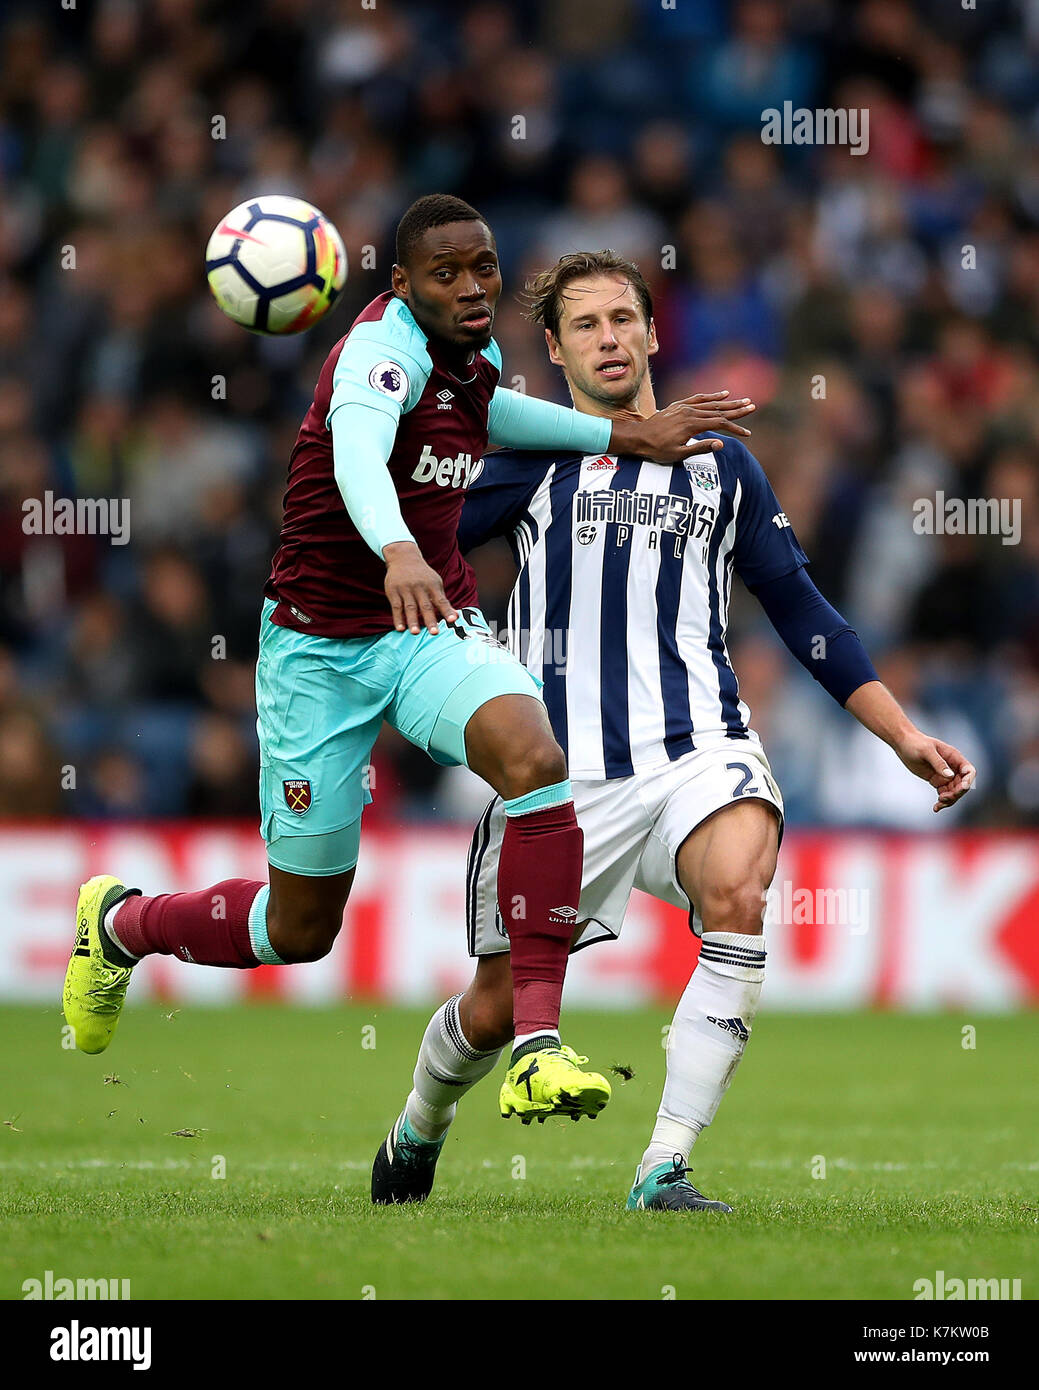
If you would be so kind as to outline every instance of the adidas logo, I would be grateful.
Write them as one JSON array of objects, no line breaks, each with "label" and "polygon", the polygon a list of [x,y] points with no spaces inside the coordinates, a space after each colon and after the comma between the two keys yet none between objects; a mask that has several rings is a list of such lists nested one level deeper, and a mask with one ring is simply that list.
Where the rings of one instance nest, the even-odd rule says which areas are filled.
[{"label": "adidas logo", "polygon": [[83,917],[79,920],[77,937],[73,954],[76,956],[90,957],[88,926],[88,919]]},{"label": "adidas logo", "polygon": [[741,1018],[720,1019],[708,1015],[707,1021],[718,1026],[730,1034],[739,1041],[744,1042],[749,1038],[749,1031]]}]

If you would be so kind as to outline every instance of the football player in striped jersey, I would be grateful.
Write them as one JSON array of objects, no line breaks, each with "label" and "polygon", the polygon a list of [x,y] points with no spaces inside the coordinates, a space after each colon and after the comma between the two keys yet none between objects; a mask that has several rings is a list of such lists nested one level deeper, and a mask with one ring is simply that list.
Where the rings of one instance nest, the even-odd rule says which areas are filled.
[{"label": "football player in striped jersey", "polygon": [[[783,827],[783,799],[739,691],[724,639],[733,569],[756,596],[785,644],[835,700],[891,747],[908,769],[935,788],[935,812],[953,804],[971,787],[976,770],[959,750],[917,729],[879,680],[859,638],[808,578],[804,553],[760,465],[742,442],[728,438],[719,450],[664,469],[636,454],[565,451],[492,453],[470,483],[458,533],[464,551],[500,534],[509,536],[520,572],[510,605],[510,647],[540,681],[555,736],[566,753],[586,849],[573,949],[617,938],[633,886],[685,908],[701,941],[700,957],[669,1029],[663,1099],[627,1201],[628,1209],[731,1210],[703,1196],[689,1181],[689,1155],[698,1134],[712,1121],[748,1042],[765,972],[763,920]],[[505,827],[502,802],[494,798],[475,831],[469,858],[467,901],[469,950],[479,961],[471,987],[436,1011],[425,1033],[403,1118],[417,1143],[381,1147],[373,1171],[373,1201],[421,1200],[431,1189],[435,1163],[459,1100],[511,1038],[509,930],[497,897],[496,866]],[[649,365],[657,346],[649,288],[636,267],[610,251],[567,256],[533,282],[531,317],[544,328],[550,359],[562,368],[577,410],[609,419],[656,410]]]}]

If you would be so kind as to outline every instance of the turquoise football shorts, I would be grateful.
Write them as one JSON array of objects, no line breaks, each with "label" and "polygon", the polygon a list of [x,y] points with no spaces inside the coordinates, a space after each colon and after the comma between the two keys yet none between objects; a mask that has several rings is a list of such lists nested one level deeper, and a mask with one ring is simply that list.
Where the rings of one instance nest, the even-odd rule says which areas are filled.
[{"label": "turquoise football shorts", "polygon": [[466,607],[453,627],[442,619],[437,633],[390,632],[366,638],[330,638],[299,632],[270,622],[275,603],[267,598],[262,613],[256,683],[260,769],[261,830],[271,864],[292,874],[323,876],[345,872],[357,863],[362,808],[372,800],[369,769],[371,752],[383,720],[442,765],[466,765],[464,729],[472,715],[487,701],[504,694],[525,694],[541,700],[540,682],[493,637],[479,608]]}]

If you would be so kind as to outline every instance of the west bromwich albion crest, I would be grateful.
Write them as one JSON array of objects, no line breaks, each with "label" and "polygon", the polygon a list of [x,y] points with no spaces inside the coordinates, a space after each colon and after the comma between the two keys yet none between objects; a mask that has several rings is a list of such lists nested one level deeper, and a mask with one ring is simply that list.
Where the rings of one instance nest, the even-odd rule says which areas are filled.
[{"label": "west bromwich albion crest", "polygon": [[312,801],[311,785],[309,780],[299,779],[282,781],[286,802],[290,810],[301,817],[309,808]]},{"label": "west bromwich albion crest", "polygon": [[712,491],[720,487],[717,465],[712,461],[693,458],[685,461],[685,466],[693,483],[706,491]]}]

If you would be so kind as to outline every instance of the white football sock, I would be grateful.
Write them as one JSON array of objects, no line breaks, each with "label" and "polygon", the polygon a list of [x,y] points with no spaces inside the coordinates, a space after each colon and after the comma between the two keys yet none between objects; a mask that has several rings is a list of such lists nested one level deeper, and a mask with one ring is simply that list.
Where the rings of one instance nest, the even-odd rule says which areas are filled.
[{"label": "white football sock", "polygon": [[549,1038],[560,1044],[560,1035],[558,1031],[550,1028],[542,1028],[532,1033],[517,1035],[513,1038],[512,1049],[513,1053],[522,1045],[536,1038]]},{"label": "white football sock", "polygon": [[743,1053],[757,1007],[764,975],[765,954],[761,935],[713,932],[703,934],[700,959],[680,1000],[668,1035],[666,1077],[656,1125],[642,1160],[641,1174],[679,1154],[686,1163],[697,1136],[713,1119]]},{"label": "white football sock", "polygon": [[465,1036],[460,1023],[458,1004],[461,994],[450,999],[434,1013],[424,1034],[414,1074],[414,1088],[408,1096],[405,1110],[409,1126],[421,1139],[436,1140],[445,1134],[455,1116],[457,1101],[496,1065],[502,1049],[482,1053],[471,1046]]}]

